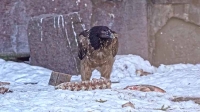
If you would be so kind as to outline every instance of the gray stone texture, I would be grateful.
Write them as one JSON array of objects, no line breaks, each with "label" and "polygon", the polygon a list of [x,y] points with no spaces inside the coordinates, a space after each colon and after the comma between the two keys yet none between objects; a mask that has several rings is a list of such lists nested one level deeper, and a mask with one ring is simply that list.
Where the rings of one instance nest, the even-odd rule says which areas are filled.
[{"label": "gray stone texture", "polygon": [[[74,0],[68,1],[61,1],[57,0],[53,1],[46,1],[47,2],[42,3],[35,1],[33,3],[30,1],[31,6],[27,5],[27,11],[31,17],[28,27],[28,34],[30,47],[31,63],[35,65],[46,67],[58,72],[62,72],[72,74],[79,74],[79,60],[77,57],[77,37],[80,32],[93,26],[100,25],[104,25],[108,26],[112,29],[119,33],[119,39],[120,43],[119,54],[134,54],[143,56],[146,60],[148,57],[147,28],[146,11],[146,0],[139,0],[141,1],[131,0],[124,1],[118,0],[95,0],[87,1],[89,0],[75,1]],[[59,6],[62,4],[64,6]],[[51,7],[49,10],[49,5]]]},{"label": "gray stone texture", "polygon": [[155,65],[159,65],[161,63],[169,64],[182,63],[193,63],[200,62],[200,39],[199,34],[200,36],[200,30],[199,26],[176,18],[171,18],[167,23],[166,25],[162,27],[162,29],[157,32],[156,35],[156,41],[154,58],[155,60],[154,61]]},{"label": "gray stone texture", "polygon": [[22,1],[18,0],[1,0],[0,3],[0,44],[0,56],[13,56],[20,57],[29,56],[29,51],[27,34],[26,31],[28,23],[29,18],[27,16],[25,4]]},{"label": "gray stone texture", "polygon": [[31,56],[31,64],[45,67],[58,72],[62,72],[72,74],[79,74],[79,61],[77,57],[77,37],[79,33],[85,29],[88,29],[96,25],[106,25],[118,33],[119,33],[119,50],[118,54],[132,54],[139,55],[145,59],[148,59],[153,65],[158,66],[161,64],[191,63],[195,64],[200,62],[198,45],[199,39],[200,14],[200,0],[0,0],[0,56],[11,56],[22,57]]},{"label": "gray stone texture", "polygon": [[[199,55],[200,57],[199,50],[199,45],[196,43],[199,42],[200,37],[198,36],[199,34],[200,17],[199,12],[200,14],[200,1],[198,0],[188,0],[190,1],[184,0],[176,0],[176,3],[162,4],[164,3],[154,3],[150,2],[148,5],[148,37],[150,41],[149,42],[149,60],[151,61],[153,65],[158,66],[161,64],[168,64],[185,63],[189,63],[196,64],[200,62]],[[156,0],[154,1],[158,1],[160,0]]]},{"label": "gray stone texture", "polygon": [[91,19],[92,26],[97,25],[106,25],[110,27],[112,29],[119,33],[119,42],[120,42],[119,46],[119,50],[118,54],[134,54],[139,55],[146,59],[148,59],[148,48],[147,27],[147,4],[146,0],[123,0],[119,1],[113,0],[110,2],[103,0],[92,0],[93,2],[93,12],[92,21]]},{"label": "gray stone texture", "polygon": [[192,2],[194,0],[148,0],[155,4],[186,4],[187,2],[187,4]]},{"label": "gray stone texture", "polygon": [[[90,1],[88,4],[88,0],[83,0],[80,2],[74,0],[68,1],[59,0],[51,1],[47,0],[42,3],[38,2],[41,0],[36,0],[36,2],[30,1],[33,5],[28,8],[28,12],[30,12],[31,18],[28,25],[28,33],[30,49],[31,60],[31,64],[45,67],[55,71],[60,72],[72,74],[79,74],[79,66],[78,51],[78,47],[77,38],[79,33],[85,29],[89,27],[89,23],[91,11],[91,6]],[[30,11],[34,9],[36,11]]]}]

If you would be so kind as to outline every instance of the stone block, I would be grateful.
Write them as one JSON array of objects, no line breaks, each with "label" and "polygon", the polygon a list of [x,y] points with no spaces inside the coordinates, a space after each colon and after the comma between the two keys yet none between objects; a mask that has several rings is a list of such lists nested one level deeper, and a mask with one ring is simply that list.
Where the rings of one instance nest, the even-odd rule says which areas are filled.
[{"label": "stone block", "polygon": [[62,15],[52,15],[48,17],[44,18],[33,18],[29,21],[28,30],[29,43],[31,52],[30,51],[31,60],[31,64],[45,67],[55,71],[71,74],[77,74],[79,71],[78,66],[79,68],[79,62],[77,48],[78,48],[77,37],[77,31],[83,30],[80,22],[76,13],[72,13],[74,14]]},{"label": "stone block", "polygon": [[62,83],[66,82],[70,82],[71,78],[71,75],[57,72],[52,72],[49,82],[49,85],[56,86]]},{"label": "stone block", "polygon": [[21,57],[25,57],[29,56],[29,50],[27,34],[26,30],[27,26],[27,23],[29,19],[26,15],[24,3],[19,0],[1,0],[0,3],[0,44],[0,56],[4,56]]},{"label": "stone block", "polygon": [[175,18],[172,18],[168,20],[168,21],[165,26],[156,33],[155,46],[155,51],[153,57],[153,64],[157,66],[158,66],[161,64],[168,64],[187,63],[196,64],[200,62],[200,44],[199,46],[200,39],[199,34],[200,36],[200,31],[199,26],[189,22],[186,22],[183,20]]}]

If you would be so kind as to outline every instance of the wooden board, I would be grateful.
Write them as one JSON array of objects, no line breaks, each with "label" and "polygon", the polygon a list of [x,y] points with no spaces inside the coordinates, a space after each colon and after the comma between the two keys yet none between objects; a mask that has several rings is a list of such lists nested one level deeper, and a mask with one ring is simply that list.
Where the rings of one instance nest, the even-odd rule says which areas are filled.
[{"label": "wooden board", "polygon": [[71,78],[71,75],[63,73],[57,72],[55,72],[53,71],[50,78],[49,83],[49,85],[56,86],[62,83],[66,82],[70,82]]}]

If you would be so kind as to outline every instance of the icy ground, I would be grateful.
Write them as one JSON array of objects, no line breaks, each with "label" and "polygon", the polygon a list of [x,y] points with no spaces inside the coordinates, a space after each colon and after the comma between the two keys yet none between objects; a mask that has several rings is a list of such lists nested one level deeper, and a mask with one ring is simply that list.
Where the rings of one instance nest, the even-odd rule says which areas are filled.
[{"label": "icy ground", "polygon": [[[41,67],[33,66],[26,64],[7,61],[0,59],[0,81],[10,82],[12,84],[8,87],[14,92],[12,93],[0,94],[0,112],[127,112],[164,112],[160,109],[163,107],[168,112],[200,112],[200,106],[192,101],[180,102],[172,102],[170,99],[177,97],[184,96],[193,96],[200,97],[200,65],[185,64],[167,65],[162,65],[157,68],[151,66],[149,62],[142,59],[141,57],[133,55],[126,55],[122,56],[117,56],[114,65],[111,80],[116,81],[117,80],[121,82],[112,84],[112,89],[101,90],[85,91],[54,90],[54,87],[48,85],[49,78],[52,71]],[[167,93],[149,92],[144,92],[129,90],[124,90],[122,89],[128,85],[134,85],[137,84],[148,84],[156,86],[164,89]],[[142,69],[145,71],[153,73],[153,74],[146,76],[136,76],[135,71],[137,69]],[[134,104],[135,109],[130,107],[122,108],[122,105],[130,101],[130,102]],[[93,77],[98,78],[100,74],[96,71],[93,72]],[[73,76],[72,79],[74,81],[80,80],[80,76]],[[38,83],[33,85],[24,83],[34,83]]]}]

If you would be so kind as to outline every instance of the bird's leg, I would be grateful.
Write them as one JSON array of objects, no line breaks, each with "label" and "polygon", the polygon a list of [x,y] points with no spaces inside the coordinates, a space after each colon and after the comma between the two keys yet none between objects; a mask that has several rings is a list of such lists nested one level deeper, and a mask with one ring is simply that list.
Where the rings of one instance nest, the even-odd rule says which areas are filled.
[{"label": "bird's leg", "polygon": [[101,77],[103,77],[107,79],[110,79],[111,71],[112,73],[112,68],[114,61],[114,59],[110,59],[109,62],[106,63],[101,66],[99,70],[101,74]]},{"label": "bird's leg", "polygon": [[92,71],[88,64],[86,63],[81,62],[81,72],[80,70],[81,74],[81,78],[83,82],[84,81],[90,80],[92,73]]}]

